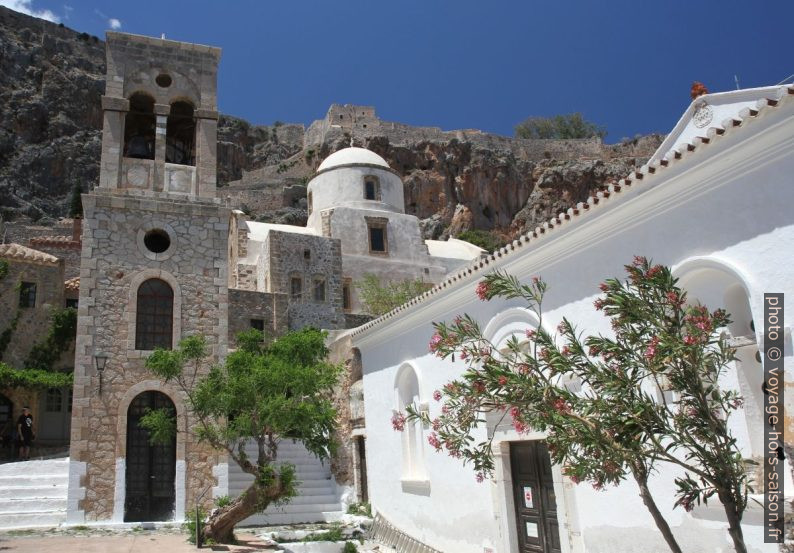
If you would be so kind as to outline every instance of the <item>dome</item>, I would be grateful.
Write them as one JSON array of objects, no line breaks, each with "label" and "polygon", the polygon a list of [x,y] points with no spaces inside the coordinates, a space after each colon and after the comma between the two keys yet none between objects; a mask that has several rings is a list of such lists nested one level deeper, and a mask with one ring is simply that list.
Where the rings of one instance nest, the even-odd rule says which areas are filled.
[{"label": "dome", "polygon": [[349,147],[338,151],[327,157],[319,166],[317,170],[318,172],[340,166],[349,165],[377,165],[388,169],[389,165],[381,156],[369,150],[358,147]]}]

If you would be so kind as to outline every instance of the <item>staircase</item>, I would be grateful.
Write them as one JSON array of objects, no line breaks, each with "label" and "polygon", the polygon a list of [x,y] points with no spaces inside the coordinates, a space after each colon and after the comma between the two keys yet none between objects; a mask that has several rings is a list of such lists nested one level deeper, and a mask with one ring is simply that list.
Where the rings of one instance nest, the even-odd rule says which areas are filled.
[{"label": "staircase", "polygon": [[8,463],[0,465],[0,529],[40,527],[54,527],[66,521],[69,458],[57,459]]},{"label": "staircase", "polygon": [[[285,505],[271,506],[262,513],[253,516],[243,521],[242,525],[271,525],[316,522],[328,522],[336,520],[343,514],[335,483],[330,472],[330,466],[328,460],[323,464],[300,443],[284,439],[279,445],[277,462],[285,462],[295,465],[297,479],[299,480],[298,495]],[[236,497],[253,482],[253,476],[242,472],[234,462],[229,463],[229,496]],[[250,458],[256,459],[257,452],[254,442],[248,444],[246,451]]]}]

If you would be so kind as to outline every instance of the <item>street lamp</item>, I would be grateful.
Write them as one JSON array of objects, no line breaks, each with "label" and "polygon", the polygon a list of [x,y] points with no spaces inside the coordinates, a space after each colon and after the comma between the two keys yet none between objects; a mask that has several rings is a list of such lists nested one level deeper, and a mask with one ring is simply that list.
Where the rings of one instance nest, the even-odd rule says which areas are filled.
[{"label": "street lamp", "polygon": [[102,389],[102,379],[103,373],[108,357],[105,353],[98,353],[94,356],[96,367],[96,369],[99,376],[99,394],[101,397]]}]

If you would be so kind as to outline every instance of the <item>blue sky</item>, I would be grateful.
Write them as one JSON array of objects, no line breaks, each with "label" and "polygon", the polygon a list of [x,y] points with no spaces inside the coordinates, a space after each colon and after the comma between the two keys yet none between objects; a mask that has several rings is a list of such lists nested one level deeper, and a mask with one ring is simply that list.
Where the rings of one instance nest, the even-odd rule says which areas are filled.
[{"label": "blue sky", "polygon": [[100,36],[113,25],[127,32],[216,45],[223,49],[219,81],[219,109],[261,125],[277,121],[308,123],[323,116],[331,102],[374,105],[381,119],[453,129],[471,127],[510,136],[514,125],[528,116],[578,112],[608,129],[608,143],[639,134],[670,131],[689,102],[689,88],[693,80],[703,81],[711,91],[733,90],[735,74],[743,87],[776,84],[794,72],[791,39],[794,2],[711,0],[570,0],[525,1],[413,0],[154,1],[106,2],[82,0],[0,0],[0,4],[45,14],[78,31]]}]

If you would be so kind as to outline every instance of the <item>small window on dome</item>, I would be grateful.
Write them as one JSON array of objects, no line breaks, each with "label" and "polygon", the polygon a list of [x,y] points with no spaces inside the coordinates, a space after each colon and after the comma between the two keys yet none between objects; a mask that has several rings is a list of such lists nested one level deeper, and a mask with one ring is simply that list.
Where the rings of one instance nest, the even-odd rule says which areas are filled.
[{"label": "small window on dome", "polygon": [[377,201],[381,200],[380,185],[378,177],[371,175],[369,175],[364,178],[364,198],[367,200],[373,200]]}]

